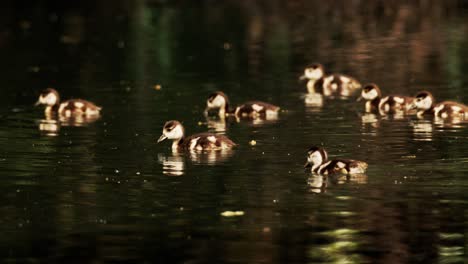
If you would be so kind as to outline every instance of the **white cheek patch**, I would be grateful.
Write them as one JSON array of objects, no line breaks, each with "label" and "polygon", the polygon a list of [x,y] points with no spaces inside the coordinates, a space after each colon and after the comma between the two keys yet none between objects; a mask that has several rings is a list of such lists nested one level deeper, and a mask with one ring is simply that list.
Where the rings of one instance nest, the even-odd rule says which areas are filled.
[{"label": "white cheek patch", "polygon": [[364,99],[369,100],[373,100],[378,97],[378,94],[376,90],[374,89],[373,89],[368,92],[367,93],[363,91],[361,94]]},{"label": "white cheek patch", "polygon": [[255,104],[253,104],[252,107],[253,110],[257,112],[259,112],[263,110],[264,108],[265,107]]},{"label": "white cheek patch", "polygon": [[171,131],[163,130],[163,134],[169,139],[179,139],[183,137],[183,132],[181,127],[179,126],[174,127]]},{"label": "white cheek patch", "polygon": [[305,76],[309,79],[320,79],[323,75],[323,73],[321,69],[313,69],[315,70],[310,69],[306,69],[305,74]]},{"label": "white cheek patch", "polygon": [[210,107],[215,108],[219,108],[224,107],[226,103],[224,97],[217,95],[210,103],[209,99],[207,102],[207,106]]},{"label": "white cheek patch", "polygon": [[415,102],[417,103],[415,103],[418,108],[421,109],[427,110],[431,108],[432,104],[432,99],[429,97],[427,97],[422,100],[418,101]]},{"label": "white cheek patch", "polygon": [[321,153],[315,152],[311,155],[311,160],[314,164],[318,165],[322,164],[323,160],[320,154]]},{"label": "white cheek patch", "polygon": [[43,104],[50,105],[55,105],[57,101],[57,96],[55,94],[51,93],[48,93],[44,98],[41,94],[40,98],[40,102]]}]

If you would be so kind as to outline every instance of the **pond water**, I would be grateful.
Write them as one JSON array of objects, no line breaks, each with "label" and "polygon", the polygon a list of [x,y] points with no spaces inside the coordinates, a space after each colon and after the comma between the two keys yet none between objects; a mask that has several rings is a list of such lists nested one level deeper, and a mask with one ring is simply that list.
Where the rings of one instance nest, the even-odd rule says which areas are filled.
[{"label": "pond water", "polygon": [[[315,105],[298,78],[307,64],[320,61],[329,72],[341,72],[355,77],[364,83],[378,83],[385,94],[413,95],[420,90],[430,90],[438,100],[453,100],[468,103],[468,5],[462,1],[298,1],[124,1],[101,0],[71,5],[41,0],[26,8],[19,3],[2,4],[0,35],[1,70],[0,127],[0,263],[103,263],[107,262],[156,263],[466,263],[468,216],[468,129],[465,123],[441,123],[409,116],[381,116],[364,113],[364,105],[349,99],[325,99],[321,108]],[[202,117],[206,98],[214,90],[224,90],[234,105],[252,99],[271,102],[282,107],[278,120],[213,122]],[[240,146],[228,152],[172,154],[169,142],[156,143],[165,120],[181,120],[188,134],[209,131],[226,134]],[[41,108],[33,108],[39,92],[47,86],[58,89],[63,98],[84,97],[103,107],[102,118],[86,122],[59,122],[45,119]],[[321,177],[303,170],[306,152],[311,145],[323,145],[332,157],[347,157],[368,161],[369,169],[366,175]],[[225,211],[240,211],[232,217]]]}]

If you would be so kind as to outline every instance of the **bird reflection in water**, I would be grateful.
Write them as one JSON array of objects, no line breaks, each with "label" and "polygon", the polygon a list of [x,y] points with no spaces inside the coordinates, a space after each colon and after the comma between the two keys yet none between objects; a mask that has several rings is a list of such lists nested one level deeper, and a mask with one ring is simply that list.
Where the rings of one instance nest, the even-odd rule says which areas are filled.
[{"label": "bird reflection in water", "polygon": [[43,133],[48,136],[58,136],[61,127],[81,127],[86,126],[100,119],[100,115],[73,115],[68,117],[62,115],[58,116],[58,118],[56,114],[46,114],[44,119],[39,120],[39,124],[38,129]]},{"label": "bird reflection in water", "polygon": [[231,157],[233,156],[234,152],[234,150],[230,149],[225,149],[221,150],[201,151],[190,151],[189,153],[189,157],[191,161],[195,164],[215,165],[226,161]]},{"label": "bird reflection in water", "polygon": [[163,167],[163,174],[170,176],[180,176],[184,175],[185,164],[184,161],[183,155],[178,153],[173,153],[173,154],[169,156],[165,156],[164,154],[159,154],[158,157],[158,161]]},{"label": "bird reflection in water", "polygon": [[307,111],[313,112],[317,112],[323,107],[324,103],[324,96],[321,94],[315,93],[309,93],[305,95],[304,100],[305,106],[307,107]]},{"label": "bird reflection in water", "polygon": [[[217,116],[218,117],[205,116],[206,118],[206,124],[209,132],[215,133],[218,134],[225,134],[227,130],[227,126],[226,117],[222,116],[223,117]],[[202,124],[201,121],[200,124]]]},{"label": "bird reflection in water", "polygon": [[324,193],[326,192],[327,182],[327,178],[326,176],[318,175],[312,175],[312,176],[308,178],[307,183],[309,187],[311,192],[318,193]]},{"label": "bird reflection in water", "polygon": [[410,124],[411,128],[412,126],[413,133],[415,140],[420,141],[432,141],[433,133],[434,129],[434,125],[431,120],[424,119],[421,119],[417,120],[413,120]]},{"label": "bird reflection in water", "polygon": [[60,122],[54,119],[42,119],[40,120],[39,121],[39,125],[38,127],[40,132],[47,136],[58,136],[58,133],[60,129]]},{"label": "bird reflection in water", "polygon": [[307,183],[309,187],[311,192],[318,193],[326,193],[329,186],[347,184],[368,184],[368,176],[365,174],[340,174],[326,175],[328,176],[314,174],[308,178]]},{"label": "bird reflection in water", "polygon": [[381,121],[376,114],[372,113],[365,113],[361,115],[362,133],[363,134],[365,134],[375,136],[377,135],[377,131],[380,126],[380,121]]},{"label": "bird reflection in water", "polygon": [[77,115],[75,116],[66,117],[64,116],[60,116],[59,120],[62,126],[79,127],[86,126],[97,121],[101,117],[98,115],[87,116],[85,115]]},{"label": "bird reflection in water", "polygon": [[[206,124],[209,131],[213,133],[220,134],[225,134],[228,129],[230,123],[234,122],[238,123],[242,122],[254,126],[262,126],[275,123],[279,120],[277,115],[270,115],[250,117],[240,117],[231,115],[226,117],[222,116],[211,116],[205,115]],[[202,124],[204,123],[199,123]]]},{"label": "bird reflection in water", "polygon": [[[249,124],[256,127],[258,126],[262,126],[275,123],[278,121],[278,117],[277,115],[275,116],[260,117],[244,119],[250,122]],[[240,122],[239,118],[237,121]]]},{"label": "bird reflection in water", "polygon": [[468,120],[465,118],[458,116],[452,116],[454,117],[447,118],[435,117],[434,120],[434,125],[439,128],[459,129],[463,128],[468,122]]},{"label": "bird reflection in water", "polygon": [[170,176],[181,176],[185,174],[186,159],[188,159],[193,163],[199,165],[215,165],[226,161],[233,156],[234,152],[232,149],[224,149],[222,150],[198,151],[193,151],[183,152],[173,151],[170,155],[160,154],[158,156],[158,161],[163,167],[163,174]]}]

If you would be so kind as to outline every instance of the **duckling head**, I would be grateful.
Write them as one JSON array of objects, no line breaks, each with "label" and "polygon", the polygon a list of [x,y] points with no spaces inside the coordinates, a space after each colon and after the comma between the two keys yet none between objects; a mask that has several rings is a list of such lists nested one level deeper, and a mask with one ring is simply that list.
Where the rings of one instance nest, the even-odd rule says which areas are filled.
[{"label": "duckling head", "polygon": [[434,102],[434,98],[430,92],[424,91],[420,91],[415,97],[415,98],[410,106],[410,110],[411,109],[428,110],[432,108]]},{"label": "duckling head", "polygon": [[184,134],[184,129],[182,125],[179,121],[173,120],[166,122],[163,128],[162,134],[158,140],[158,143],[163,141],[166,139],[174,140],[177,141],[183,138]]},{"label": "duckling head", "polygon": [[49,106],[53,106],[58,104],[60,100],[58,92],[56,90],[51,88],[48,88],[41,92],[41,93],[38,100],[35,105],[41,105],[41,104]]},{"label": "duckling head", "polygon": [[324,69],[322,65],[317,63],[315,63],[304,69],[304,75],[299,78],[301,79],[318,80],[324,76]]},{"label": "duckling head", "polygon": [[304,166],[305,168],[312,167],[311,171],[316,171],[317,167],[318,168],[328,160],[328,155],[324,148],[313,146],[308,150],[307,155],[307,160],[305,165]]},{"label": "duckling head", "polygon": [[371,83],[370,84],[366,84],[363,88],[361,92],[361,96],[358,98],[358,102],[359,101],[363,99],[367,101],[371,101],[377,98],[381,97],[381,93],[380,89],[377,84]]},{"label": "duckling head", "polygon": [[214,109],[218,109],[219,110],[219,114],[223,114],[227,112],[229,104],[228,98],[227,97],[223,92],[219,91],[212,93],[208,98],[206,102],[206,106],[205,113],[206,113],[210,110]]}]

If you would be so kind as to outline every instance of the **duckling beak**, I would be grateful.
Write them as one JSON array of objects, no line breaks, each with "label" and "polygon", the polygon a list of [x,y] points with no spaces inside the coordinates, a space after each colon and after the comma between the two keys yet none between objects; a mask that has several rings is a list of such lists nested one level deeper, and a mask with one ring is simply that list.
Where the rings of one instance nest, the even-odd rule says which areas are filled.
[{"label": "duckling beak", "polygon": [[300,81],[305,80],[308,78],[304,75],[300,76],[299,79]]},{"label": "duckling beak", "polygon": [[33,105],[36,106],[37,106],[41,104],[40,99],[38,99],[38,101]]},{"label": "duckling beak", "polygon": [[360,102],[363,98],[364,97],[360,96],[356,99],[356,102]]},{"label": "duckling beak", "polygon": [[304,163],[304,168],[308,168],[312,166],[307,160],[305,164]]},{"label": "duckling beak", "polygon": [[164,135],[161,135],[159,139],[158,138],[157,143],[159,143],[165,140],[166,139],[168,138],[163,134]]}]

